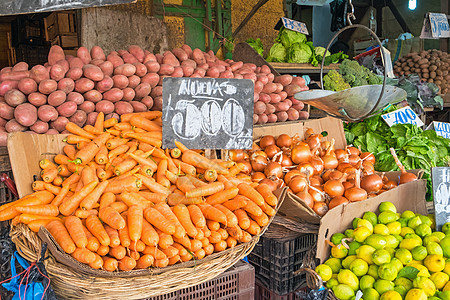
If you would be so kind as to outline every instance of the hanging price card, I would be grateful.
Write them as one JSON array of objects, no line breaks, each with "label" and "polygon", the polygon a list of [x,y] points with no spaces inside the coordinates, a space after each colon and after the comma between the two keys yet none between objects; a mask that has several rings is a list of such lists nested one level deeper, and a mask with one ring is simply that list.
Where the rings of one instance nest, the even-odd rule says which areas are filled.
[{"label": "hanging price card", "polygon": [[424,125],[423,123],[409,106],[407,106],[392,112],[382,115],[383,120],[387,123],[390,127],[397,124],[412,124],[416,125],[420,127]]},{"label": "hanging price card", "polygon": [[282,17],[281,19],[284,27],[291,30],[308,35],[309,35],[309,33],[307,27],[305,23]]}]

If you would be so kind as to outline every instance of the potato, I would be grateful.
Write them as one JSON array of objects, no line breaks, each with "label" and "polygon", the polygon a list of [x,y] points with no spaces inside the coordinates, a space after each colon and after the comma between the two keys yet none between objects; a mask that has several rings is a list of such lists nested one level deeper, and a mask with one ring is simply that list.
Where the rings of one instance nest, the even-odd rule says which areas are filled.
[{"label": "potato", "polygon": [[131,54],[127,51],[125,52],[124,52],[121,56],[125,63],[133,64],[138,62],[138,60]]},{"label": "potato", "polygon": [[38,120],[29,128],[33,131],[39,134],[43,134],[47,132],[49,128],[49,124],[47,122],[43,122],[43,121]]},{"label": "potato", "polygon": [[103,80],[104,76],[104,74],[100,67],[91,64],[87,64],[82,67],[84,77],[85,77],[94,81],[99,81]]},{"label": "potato", "polygon": [[162,86],[157,86],[151,90],[151,92],[150,96],[154,99],[157,97],[162,96],[163,89]]},{"label": "potato", "polygon": [[7,120],[4,119],[0,117],[0,129],[4,129],[5,124],[7,123]]},{"label": "potato", "polygon": [[131,101],[130,103],[132,106],[135,112],[143,112],[148,111],[148,109],[146,105],[145,104],[138,101]]},{"label": "potato", "polygon": [[141,104],[142,102],[145,106],[146,104],[147,109],[150,110],[153,106],[153,98],[150,96],[146,96],[142,99],[141,100]]},{"label": "potato", "polygon": [[293,96],[297,93],[301,91],[302,90],[300,86],[295,84],[292,84],[284,87],[284,91],[286,92],[288,97]]},{"label": "potato", "polygon": [[257,124],[259,118],[257,114],[253,114],[253,124]]},{"label": "potato", "polygon": [[190,57],[188,55],[183,49],[179,48],[174,48],[172,51],[173,55],[181,62],[186,60]]},{"label": "potato", "polygon": [[295,77],[293,77],[292,82],[291,84],[301,86],[299,87],[303,87],[306,86],[306,82],[304,78],[297,76]]},{"label": "potato", "polygon": [[14,117],[18,123],[24,126],[30,126],[34,124],[37,120],[37,111],[36,107],[29,103],[24,103],[17,106],[14,111]]},{"label": "potato", "polygon": [[181,66],[181,67],[183,71],[183,77],[187,77],[191,76],[194,72],[194,68],[190,66]]},{"label": "potato", "polygon": [[0,82],[0,97],[3,97],[9,90],[18,88],[18,81],[17,81],[5,80],[7,81]]},{"label": "potato", "polygon": [[167,64],[161,64],[160,67],[160,69],[158,73],[160,76],[165,75],[171,75],[174,71],[174,66]]},{"label": "potato", "polygon": [[0,70],[0,74],[12,72],[12,67],[5,67],[1,69]]},{"label": "potato", "polygon": [[95,46],[91,48],[90,54],[92,59],[106,60],[106,56],[102,48],[98,46]]},{"label": "potato", "polygon": [[75,81],[81,78],[83,72],[81,68],[72,68],[65,74],[66,78],[69,78]]},{"label": "potato", "polygon": [[133,55],[139,62],[143,62],[145,57],[145,55],[144,50],[140,47],[136,45],[130,45],[128,48],[129,53]]},{"label": "potato", "polygon": [[12,72],[0,74],[0,82],[8,80],[13,80],[18,81],[24,78],[26,78],[30,77],[30,72],[28,71],[12,71]]},{"label": "potato", "polygon": [[267,75],[269,81],[270,82],[268,83],[273,82],[275,76],[273,76],[275,75],[271,73]]},{"label": "potato", "polygon": [[162,105],[163,101],[162,96],[158,96],[160,97],[153,97],[154,101],[154,102],[153,106],[151,110],[156,111],[162,111]]},{"label": "potato", "polygon": [[280,96],[281,100],[283,100],[287,98],[287,93],[284,91],[282,91],[277,94]]},{"label": "potato", "polygon": [[296,110],[292,108],[289,108],[288,112],[287,110],[288,116],[288,120],[298,120],[299,118],[299,112]]},{"label": "potato", "polygon": [[50,65],[54,65],[60,60],[64,60],[65,58],[64,50],[59,46],[57,45],[55,45],[51,47],[48,55],[48,62]]},{"label": "potato", "polygon": [[105,115],[105,120],[107,120],[111,118],[114,118],[119,120],[120,116],[116,113],[111,113],[107,115]]},{"label": "potato", "polygon": [[174,72],[171,75],[171,77],[183,77],[183,68],[180,66],[178,66],[174,68]]},{"label": "potato", "polygon": [[114,82],[110,76],[105,75],[104,79],[96,83],[95,88],[97,90],[102,93],[107,91],[111,89],[114,85]]},{"label": "potato", "polygon": [[268,115],[274,113],[276,110],[274,105],[272,104],[266,104],[266,110],[263,112]]},{"label": "potato", "polygon": [[5,102],[0,102],[0,117],[6,120],[10,120],[14,118],[14,108],[10,106]]},{"label": "potato", "polygon": [[185,44],[180,48],[185,51],[188,56],[191,57],[193,51],[191,47],[189,45]]},{"label": "potato", "polygon": [[268,94],[262,93],[260,93],[259,98],[259,100],[267,104],[268,103],[270,103],[271,99],[271,98]]},{"label": "potato", "polygon": [[93,59],[90,63],[90,64],[98,67],[104,62],[103,60]]},{"label": "potato", "polygon": [[129,102],[123,101],[119,101],[114,104],[115,108],[115,112],[120,115],[124,114],[131,113],[134,111],[133,107]]},{"label": "potato", "polygon": [[273,103],[271,104],[277,103],[281,101],[281,96],[278,94],[272,93],[274,94],[271,94],[269,95],[271,99],[270,102],[271,103]]},{"label": "potato", "polygon": [[160,79],[160,77],[158,74],[154,73],[149,73],[142,77],[141,79],[141,83],[149,83],[151,87],[152,88],[156,87]]},{"label": "potato", "polygon": [[66,100],[68,101],[72,101],[76,103],[78,105],[82,104],[84,101],[84,96],[81,94],[77,92],[70,92],[67,96]]},{"label": "potato", "polygon": [[268,68],[270,67],[266,65],[262,65],[261,68],[261,73],[270,74],[271,72],[270,68]]},{"label": "potato", "polygon": [[277,94],[283,91],[284,87],[281,83],[275,83],[277,87],[275,91],[276,94],[277,92]]},{"label": "potato", "polygon": [[73,91],[75,86],[75,82],[70,78],[64,78],[60,80],[57,85],[57,89],[62,91],[66,93],[67,94]]},{"label": "potato", "polygon": [[87,118],[87,113],[81,110],[77,110],[76,113],[69,118],[69,121],[74,123],[80,127],[84,126],[86,122]]},{"label": "potato", "polygon": [[123,75],[127,77],[134,75],[136,71],[136,67],[134,65],[127,63],[126,63],[115,68],[113,74],[116,75]]},{"label": "potato", "polygon": [[28,71],[29,65],[25,62],[21,62],[17,63],[17,64],[13,66],[12,71]]},{"label": "potato", "polygon": [[194,74],[192,75],[197,74],[201,76],[199,77],[203,77],[201,78],[205,77],[206,73],[206,69],[200,68],[199,67],[194,70]]},{"label": "potato", "polygon": [[13,119],[9,121],[5,124],[5,129],[8,133],[13,132],[22,132],[26,131],[27,128],[24,126],[18,123],[16,120]]},{"label": "potato", "polygon": [[60,116],[67,117],[67,118],[71,116],[75,113],[77,109],[77,105],[76,103],[71,101],[68,101],[60,105],[56,108]]},{"label": "potato", "polygon": [[181,64],[182,68],[183,66],[187,66],[192,68],[195,69],[197,67],[197,63],[194,61],[190,59],[188,59],[181,62]]},{"label": "potato", "polygon": [[110,61],[113,65],[114,68],[118,68],[117,67],[124,64],[124,62],[121,57],[116,54],[110,53],[107,57],[107,61]]},{"label": "potato", "polygon": [[55,107],[60,105],[66,101],[67,96],[63,91],[57,90],[50,94],[47,99],[48,104]]},{"label": "potato", "polygon": [[72,59],[69,62],[69,69],[78,68],[82,69],[82,68],[84,65],[83,61],[80,58],[76,57]]},{"label": "potato", "polygon": [[293,79],[294,78],[290,75],[286,75],[288,74],[284,75],[283,75],[275,77],[274,82],[275,83],[280,83],[284,86],[287,86],[291,84]]},{"label": "potato", "polygon": [[155,73],[159,72],[160,68],[160,64],[156,61],[149,61],[145,63],[146,69],[147,69],[147,73]]},{"label": "potato", "polygon": [[51,78],[50,77],[49,73],[47,70],[44,66],[40,65],[36,65],[32,67],[30,73],[30,78],[34,80],[38,84],[43,80]]},{"label": "potato", "polygon": [[123,89],[123,96],[122,100],[125,101],[130,101],[134,100],[135,96],[135,90],[131,88],[127,87],[128,88]]},{"label": "potato", "polygon": [[274,103],[275,109],[276,112],[284,111],[288,111],[291,106],[290,107],[289,103],[281,101],[283,102]]},{"label": "potato", "polygon": [[7,92],[6,93],[4,97],[7,104],[13,107],[15,107],[25,102],[26,102],[26,96],[20,91],[16,89],[12,89]]},{"label": "potato", "polygon": [[243,79],[243,75],[235,73],[234,74],[234,78],[237,79]]},{"label": "potato", "polygon": [[7,136],[8,134],[5,129],[2,128],[0,132],[0,146],[7,146]]},{"label": "potato", "polygon": [[193,78],[204,78],[204,76],[201,76],[198,72],[197,74],[194,70],[194,74],[193,74],[190,76],[188,77]]},{"label": "potato", "polygon": [[91,125],[92,127],[95,123],[98,115],[98,112],[90,112],[92,113],[88,113],[87,116],[86,125]]},{"label": "potato", "polygon": [[30,78],[22,78],[18,83],[18,89],[23,93],[26,95],[37,91],[37,85],[36,81]]},{"label": "potato", "polygon": [[218,78],[220,74],[220,73],[219,69],[215,67],[212,67],[207,70],[205,75],[208,77],[214,78]]},{"label": "potato", "polygon": [[103,94],[96,90],[91,90],[83,94],[84,99],[88,101],[90,101],[96,103],[102,100],[103,98]]},{"label": "potato", "polygon": [[128,83],[129,81],[128,87],[133,89],[137,87],[140,83],[141,82],[141,78],[136,75],[131,75],[133,76],[128,77]]},{"label": "potato", "polygon": [[64,59],[65,60],[61,60],[56,63],[61,66],[63,69],[65,74],[66,73],[67,73],[70,68],[70,65],[68,61]]},{"label": "potato", "polygon": [[264,124],[268,122],[268,117],[267,115],[263,113],[263,114],[258,115],[258,120],[257,124]]},{"label": "potato", "polygon": [[264,113],[266,109],[266,105],[265,103],[261,101],[258,101],[254,103],[254,114],[259,114]]},{"label": "potato", "polygon": [[147,75],[147,67],[143,64],[139,62],[133,64],[136,68],[135,76],[136,75],[140,77],[143,77],[146,73]]},{"label": "potato", "polygon": [[176,66],[180,66],[180,62],[179,61],[172,52],[168,51],[166,51],[163,56],[163,59],[162,64],[167,64],[175,67]]},{"label": "potato", "polygon": [[259,100],[259,93],[254,92],[254,94],[253,101],[256,102]]},{"label": "potato", "polygon": [[99,65],[99,67],[106,77],[107,76],[112,76],[114,68],[113,63],[109,61],[105,61]]},{"label": "potato", "polygon": [[235,62],[230,65],[231,71],[235,72],[236,71],[243,67],[243,62],[241,61],[237,62]]},{"label": "potato", "polygon": [[263,85],[269,84],[268,83],[268,78],[266,74],[257,74],[256,77],[257,83],[258,81],[262,83],[263,83]]},{"label": "potato", "polygon": [[84,65],[85,64],[89,64],[92,59],[90,55],[89,50],[85,47],[79,47],[77,51],[77,57],[80,58]]},{"label": "potato", "polygon": [[266,84],[263,88],[262,92],[269,94],[274,93],[276,91],[277,87],[278,86],[274,83],[270,83]]},{"label": "potato", "polygon": [[123,89],[128,86],[129,82],[128,78],[126,76],[122,75],[114,75],[112,78],[114,84],[113,85],[114,88]]},{"label": "potato", "polygon": [[112,88],[112,89],[104,93],[103,94],[103,99],[106,100],[113,102],[115,102],[119,101],[123,99],[123,91],[120,89],[116,88]]},{"label": "potato", "polygon": [[101,102],[96,103],[96,111],[99,112],[103,112],[104,114],[108,114],[113,112],[114,110],[114,105],[111,101],[105,100],[99,101]]},{"label": "potato", "polygon": [[299,119],[301,120],[305,120],[309,118],[309,112],[307,111],[299,111]]},{"label": "potato", "polygon": [[146,83],[140,83],[135,89],[135,99],[138,100],[139,100],[149,95],[151,91],[151,87],[150,84]]},{"label": "potato", "polygon": [[95,111],[95,103],[90,101],[85,101],[80,105],[79,104],[78,109],[83,111],[87,113],[87,114]]},{"label": "potato", "polygon": [[88,91],[93,89],[95,85],[94,81],[91,80],[87,78],[81,78],[75,81],[75,91],[80,93],[84,93]]},{"label": "potato", "polygon": [[277,122],[277,115],[272,113],[273,114],[269,114],[268,117],[268,123],[273,123]]},{"label": "potato", "polygon": [[287,120],[288,118],[288,113],[284,111],[280,111],[275,113],[277,117],[277,121],[279,122],[283,122]]},{"label": "potato", "polygon": [[49,79],[44,79],[46,80],[42,80],[39,84],[39,92],[41,92],[43,94],[48,95],[57,90],[57,83],[55,80]]}]

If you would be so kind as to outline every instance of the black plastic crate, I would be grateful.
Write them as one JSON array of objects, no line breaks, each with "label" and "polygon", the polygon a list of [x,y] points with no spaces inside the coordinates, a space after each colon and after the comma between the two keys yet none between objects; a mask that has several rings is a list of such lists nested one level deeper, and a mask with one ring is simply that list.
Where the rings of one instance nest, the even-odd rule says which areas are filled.
[{"label": "black plastic crate", "polygon": [[255,286],[255,300],[303,300],[302,298],[295,294],[295,292],[291,292],[284,295],[279,295],[265,287],[262,283],[257,280],[256,279]]},{"label": "black plastic crate", "polygon": [[232,267],[217,277],[204,283],[167,294],[153,297],[146,300],[208,300],[212,299],[219,300],[250,300],[255,299],[255,283],[254,268],[249,264],[243,261],[240,261]]},{"label": "black plastic crate", "polygon": [[279,295],[284,295],[293,292],[306,283],[306,274],[304,273],[294,276],[292,273],[300,268],[307,253],[317,240],[317,234],[309,234],[299,233],[278,225],[272,224],[264,235],[260,239],[260,240],[253,250],[248,256],[248,260],[255,268],[255,277],[265,287]]}]

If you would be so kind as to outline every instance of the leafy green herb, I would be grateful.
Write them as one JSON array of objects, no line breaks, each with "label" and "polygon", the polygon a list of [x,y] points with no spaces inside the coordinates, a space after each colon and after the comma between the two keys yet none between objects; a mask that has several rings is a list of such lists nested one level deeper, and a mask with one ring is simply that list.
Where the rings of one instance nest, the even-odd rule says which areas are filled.
[{"label": "leafy green herb", "polygon": [[420,271],[416,268],[411,266],[406,266],[399,272],[397,278],[404,277],[410,279],[416,279],[419,272]]}]

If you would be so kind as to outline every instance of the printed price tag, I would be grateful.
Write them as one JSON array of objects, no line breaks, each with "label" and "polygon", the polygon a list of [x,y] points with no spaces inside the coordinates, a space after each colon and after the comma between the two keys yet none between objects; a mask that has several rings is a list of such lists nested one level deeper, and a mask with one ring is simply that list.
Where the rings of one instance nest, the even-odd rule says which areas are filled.
[{"label": "printed price tag", "polygon": [[425,129],[430,130],[435,130],[437,135],[441,136],[445,138],[449,138],[450,140],[450,123],[434,121]]},{"label": "printed price tag", "polygon": [[301,22],[290,19],[283,17],[282,18],[283,26],[288,29],[298,32],[308,35],[309,35],[306,24]]},{"label": "printed price tag", "polygon": [[424,125],[423,123],[409,106],[407,106],[392,112],[382,115],[383,120],[387,123],[390,127],[397,124],[412,124],[416,125],[420,127]]},{"label": "printed price tag", "polygon": [[420,37],[427,39],[450,38],[450,29],[447,16],[441,13],[427,13],[425,18]]}]

